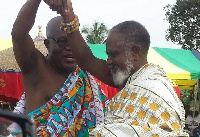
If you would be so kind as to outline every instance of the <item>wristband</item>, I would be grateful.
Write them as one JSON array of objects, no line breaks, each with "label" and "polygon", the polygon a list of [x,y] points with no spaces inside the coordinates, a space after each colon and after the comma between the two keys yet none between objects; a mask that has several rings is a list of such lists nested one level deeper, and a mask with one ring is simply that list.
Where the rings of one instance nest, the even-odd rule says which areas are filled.
[{"label": "wristband", "polygon": [[61,31],[63,31],[67,33],[71,33],[79,29],[80,23],[79,25],[79,20],[77,15],[75,15],[75,17],[73,21],[68,23],[64,23],[64,20],[61,21],[61,28],[60,26]]}]

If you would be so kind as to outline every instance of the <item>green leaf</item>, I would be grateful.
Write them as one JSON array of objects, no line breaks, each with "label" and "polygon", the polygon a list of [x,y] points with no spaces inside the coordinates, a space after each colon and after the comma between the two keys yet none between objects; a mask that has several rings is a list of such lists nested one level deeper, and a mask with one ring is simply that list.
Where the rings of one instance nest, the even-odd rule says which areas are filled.
[{"label": "green leaf", "polygon": [[200,36],[200,0],[177,0],[175,4],[173,5],[169,5],[169,4],[164,7],[164,9],[166,12],[165,17],[166,15],[166,19],[169,23],[169,27],[166,31],[166,40],[171,41],[177,44],[182,46],[183,49],[196,50],[200,49],[200,42],[199,44]]}]

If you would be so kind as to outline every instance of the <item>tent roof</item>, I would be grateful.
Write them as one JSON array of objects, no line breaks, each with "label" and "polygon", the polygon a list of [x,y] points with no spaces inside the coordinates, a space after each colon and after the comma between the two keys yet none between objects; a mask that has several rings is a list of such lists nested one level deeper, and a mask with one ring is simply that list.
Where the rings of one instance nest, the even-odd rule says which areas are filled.
[{"label": "tent roof", "polygon": [[104,44],[89,44],[88,42],[88,45],[90,48],[93,54],[94,55],[98,58],[101,59],[106,60],[108,57],[106,53],[106,45]]},{"label": "tent roof", "polygon": [[194,56],[199,60],[200,60],[200,52],[196,50],[193,50],[191,51]]},{"label": "tent roof", "polygon": [[0,39],[0,51],[4,50],[8,48],[12,47],[12,40],[10,39]]},{"label": "tent roof", "polygon": [[191,73],[191,79],[200,79],[200,61],[194,56],[190,50],[179,49],[175,49],[163,48],[154,47],[153,49],[166,59],[172,63],[180,68],[181,68]]},{"label": "tent roof", "polygon": [[148,62],[151,63],[156,64],[162,67],[166,73],[169,78],[172,79],[188,79],[192,78],[190,76],[190,72],[186,71],[185,70],[178,67],[172,63],[168,61],[168,60],[163,57],[152,48],[150,46],[147,58]]}]

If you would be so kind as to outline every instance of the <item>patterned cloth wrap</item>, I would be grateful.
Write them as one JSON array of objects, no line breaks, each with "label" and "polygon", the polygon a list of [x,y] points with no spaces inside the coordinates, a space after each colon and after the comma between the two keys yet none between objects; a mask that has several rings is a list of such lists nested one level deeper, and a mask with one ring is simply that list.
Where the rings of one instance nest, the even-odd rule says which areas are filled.
[{"label": "patterned cloth wrap", "polygon": [[[109,101],[107,99],[103,91],[99,89],[99,87],[96,82],[91,75],[78,67],[72,72],[62,86],[53,97],[53,98],[41,107],[35,110],[28,114],[30,116],[34,118],[37,127],[36,131],[38,136],[42,137],[43,136],[47,137],[48,136],[58,137],[61,136],[71,137],[80,136],[84,136],[88,134],[88,130],[94,128],[96,124],[101,124],[104,120],[104,115],[105,109]],[[15,108],[14,113],[20,113],[25,114],[25,93]],[[10,127],[10,130],[17,130]]]},{"label": "patterned cloth wrap", "polygon": [[97,126],[90,134],[91,136],[114,137],[163,137],[189,136],[183,130],[185,123],[185,113],[182,102],[179,99],[169,80],[166,76],[164,72],[160,67],[153,64],[146,64],[129,78],[124,88],[111,100],[106,113],[104,123]]}]

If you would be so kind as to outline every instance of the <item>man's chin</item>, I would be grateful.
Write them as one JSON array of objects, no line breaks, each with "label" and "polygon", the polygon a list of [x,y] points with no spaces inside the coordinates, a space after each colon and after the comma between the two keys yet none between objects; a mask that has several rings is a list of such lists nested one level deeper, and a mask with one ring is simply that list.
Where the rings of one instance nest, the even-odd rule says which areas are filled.
[{"label": "man's chin", "polygon": [[121,73],[117,72],[119,73],[112,74],[113,78],[113,81],[116,86],[122,86],[126,81],[129,76],[130,75],[123,74],[125,73]]},{"label": "man's chin", "polygon": [[66,64],[63,66],[65,69],[66,70],[74,70],[75,69],[77,65],[75,64]]}]

